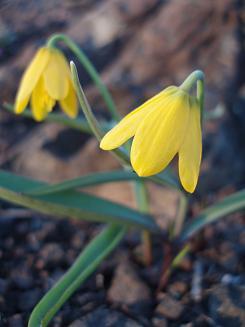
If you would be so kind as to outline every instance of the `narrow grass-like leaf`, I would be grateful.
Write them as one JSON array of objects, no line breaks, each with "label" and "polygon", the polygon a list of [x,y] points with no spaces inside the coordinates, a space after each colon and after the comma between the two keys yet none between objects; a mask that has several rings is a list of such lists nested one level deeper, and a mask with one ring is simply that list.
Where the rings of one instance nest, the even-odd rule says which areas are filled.
[{"label": "narrow grass-like leaf", "polygon": [[220,219],[225,216],[240,210],[245,210],[245,190],[240,191],[235,193],[229,196],[228,196],[218,203],[211,206],[202,212],[196,217],[191,221],[186,223],[180,236],[181,240],[186,240],[192,236],[207,225]]},{"label": "narrow grass-like leaf", "polygon": [[[132,171],[128,170],[118,170],[116,171],[104,172],[100,172],[87,175],[72,179],[62,182],[51,185],[46,185],[36,188],[29,190],[24,193],[31,195],[41,195],[54,193],[73,189],[86,187],[106,183],[116,182],[123,181],[128,181],[132,180],[136,181],[143,180],[147,181],[147,178],[140,178],[137,174]],[[162,185],[168,185],[177,186],[177,182],[167,173],[165,174],[163,173],[158,175],[157,179],[154,180],[154,182]]]},{"label": "narrow grass-like leaf", "polygon": [[22,206],[36,210],[42,213],[49,214],[58,217],[69,217],[91,221],[111,223],[117,223],[129,226],[133,226],[146,229],[157,232],[159,229],[150,215],[146,215],[127,207],[95,196],[80,192],[74,191],[67,191],[39,196],[29,196],[22,193],[45,184],[9,173],[0,170],[0,198]]},{"label": "narrow grass-like leaf", "polygon": [[34,189],[29,191],[28,194],[33,195],[40,195],[47,194],[64,191],[72,189],[80,188],[97,185],[99,184],[115,182],[122,181],[136,180],[140,178],[133,172],[128,170],[117,170],[119,171],[101,172],[95,173],[68,180],[63,182],[51,185],[43,186]]},{"label": "narrow grass-like leaf", "polygon": [[95,270],[99,265],[112,251],[118,244],[126,233],[126,228],[115,225],[110,225],[89,243],[67,272],[46,294],[36,306],[33,311],[30,318],[28,327],[46,327],[50,321],[60,308],[79,287]]}]

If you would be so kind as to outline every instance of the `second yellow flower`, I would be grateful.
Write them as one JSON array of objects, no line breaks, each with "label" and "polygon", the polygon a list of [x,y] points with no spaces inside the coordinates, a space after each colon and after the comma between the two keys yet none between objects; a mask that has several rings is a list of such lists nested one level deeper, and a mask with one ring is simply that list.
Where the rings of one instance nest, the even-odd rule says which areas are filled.
[{"label": "second yellow flower", "polygon": [[25,109],[29,101],[30,101],[34,119],[38,121],[42,121],[54,107],[56,101],[58,101],[62,109],[68,116],[72,118],[76,117],[78,110],[78,105],[75,91],[72,84],[71,75],[68,63],[61,51],[52,47],[43,47],[40,48],[25,72],[22,78],[16,98],[15,105],[15,112],[18,114],[22,113]]}]

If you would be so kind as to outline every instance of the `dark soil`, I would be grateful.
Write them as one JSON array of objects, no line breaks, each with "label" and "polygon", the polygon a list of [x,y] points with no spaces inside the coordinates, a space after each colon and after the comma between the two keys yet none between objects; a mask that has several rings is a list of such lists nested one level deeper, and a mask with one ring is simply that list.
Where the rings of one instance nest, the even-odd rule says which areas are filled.
[{"label": "dark soil", "polygon": [[[85,283],[79,289],[63,307],[52,322],[50,326],[96,326],[98,323],[103,326],[243,326],[245,319],[244,264],[244,232],[242,219],[241,215],[235,215],[213,226],[208,227],[193,244],[191,253],[173,273],[165,290],[156,295],[157,285],[161,270],[162,258],[160,240],[155,240],[154,251],[159,254],[151,267],[147,268],[140,264],[136,249],[138,242],[137,232],[131,232],[114,253],[104,262],[96,273]],[[26,210],[4,210],[1,215],[0,244],[1,267],[0,272],[0,298],[1,326],[26,326],[31,311],[37,302],[68,268],[85,245],[89,238],[100,230],[101,226],[65,220],[59,221],[38,216],[33,213],[31,217],[25,218]],[[17,214],[19,218],[10,217]]]}]

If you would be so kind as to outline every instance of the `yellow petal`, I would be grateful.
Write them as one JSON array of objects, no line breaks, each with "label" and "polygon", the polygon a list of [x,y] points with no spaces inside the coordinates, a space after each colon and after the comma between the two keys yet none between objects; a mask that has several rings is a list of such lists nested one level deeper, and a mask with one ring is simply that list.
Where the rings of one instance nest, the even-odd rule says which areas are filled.
[{"label": "yellow petal", "polygon": [[52,109],[55,103],[55,102],[47,93],[44,87],[44,83],[42,77],[38,82],[32,93],[31,100],[31,108],[33,115],[34,119],[37,121],[41,121],[45,119],[48,114]]},{"label": "yellow petal", "polygon": [[44,69],[48,62],[49,58],[49,51],[44,47],[40,49],[39,50],[35,56],[26,70],[21,80],[18,92],[16,97],[15,108],[15,112],[17,113],[21,113],[25,108],[29,100],[30,95],[32,91],[36,85]]},{"label": "yellow petal", "polygon": [[111,150],[116,148],[120,146],[124,143],[129,139],[134,136],[139,125],[143,120],[148,113],[157,108],[160,109],[165,98],[166,98],[174,92],[176,92],[176,87],[169,87],[141,105],[137,108],[124,117],[117,125],[104,136],[100,144],[100,148],[104,150]]},{"label": "yellow petal", "polygon": [[177,93],[167,98],[165,102],[165,108],[161,110],[156,109],[147,115],[137,130],[131,148],[131,162],[134,169],[139,176],[148,176],[156,174],[163,170],[169,163],[177,153],[183,141],[189,117],[189,96],[180,89]]},{"label": "yellow petal", "polygon": [[44,101],[46,108],[47,111],[50,112],[52,111],[54,106],[56,102],[55,100],[50,97],[48,93],[44,90],[45,94]]},{"label": "yellow petal", "polygon": [[29,95],[28,97],[27,97],[22,100],[16,101],[15,103],[15,107],[14,109],[16,114],[19,114],[23,112],[27,105],[29,101],[30,97]]},{"label": "yellow petal", "polygon": [[186,191],[193,193],[196,187],[198,179],[200,167],[202,152],[202,140],[200,118],[200,109],[196,100],[195,100],[190,109],[190,116],[189,121],[184,140],[179,152],[179,174],[181,182]]},{"label": "yellow petal", "polygon": [[64,56],[59,50],[52,48],[50,51],[51,55],[48,63],[45,69],[43,74],[44,78],[45,88],[50,96],[52,98],[56,100],[61,100],[65,98],[68,94],[69,86],[70,73],[68,64]]},{"label": "yellow petal", "polygon": [[62,109],[69,117],[74,118],[77,116],[78,112],[78,103],[75,91],[71,82],[70,81],[70,85],[68,93],[66,97],[67,98],[65,98],[59,102]]}]

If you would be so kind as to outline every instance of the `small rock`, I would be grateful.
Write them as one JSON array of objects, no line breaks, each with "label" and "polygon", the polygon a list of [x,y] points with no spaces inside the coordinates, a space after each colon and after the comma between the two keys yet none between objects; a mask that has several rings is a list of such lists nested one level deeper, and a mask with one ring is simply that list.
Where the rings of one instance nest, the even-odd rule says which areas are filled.
[{"label": "small rock", "polygon": [[217,285],[210,289],[209,294],[210,292],[209,299],[209,311],[210,315],[217,325],[221,325],[222,327],[239,326],[243,326],[245,321],[245,288],[241,286],[231,286]]},{"label": "small rock", "polygon": [[183,258],[179,264],[178,268],[188,272],[192,270],[193,266],[193,263],[190,257],[187,256]]},{"label": "small rock", "polygon": [[86,315],[82,318],[81,319],[77,319],[71,323],[68,327],[92,327],[96,326],[117,327],[141,327],[142,325],[120,312],[101,307],[97,308],[97,309]]},{"label": "small rock", "polygon": [[222,283],[226,285],[238,285],[242,283],[242,279],[241,276],[235,276],[230,274],[226,274],[222,277],[221,282]]},{"label": "small rock", "polygon": [[7,237],[9,238],[6,238],[4,245],[4,247],[8,250],[9,250],[13,247],[14,243],[14,239],[11,237]]},{"label": "small rock", "polygon": [[45,261],[45,264],[56,264],[63,259],[64,255],[64,253],[60,246],[58,244],[54,243],[47,243],[42,249],[40,254],[41,258]]},{"label": "small rock", "polygon": [[44,260],[42,259],[38,259],[35,264],[35,268],[39,270],[42,270],[44,268],[45,264]]},{"label": "small rock", "polygon": [[152,323],[154,327],[166,327],[168,326],[167,321],[164,317],[155,317],[152,319]]},{"label": "small rock", "polygon": [[64,274],[64,270],[59,268],[56,268],[53,272],[48,274],[47,278],[45,280],[44,287],[45,285],[45,290],[47,291],[54,286],[54,285]]},{"label": "small rock", "polygon": [[32,309],[37,303],[41,296],[41,293],[39,289],[34,289],[32,290],[26,291],[21,293],[20,297],[19,297],[17,305],[20,310],[27,311]]},{"label": "small rock", "polygon": [[0,294],[2,294],[6,291],[8,284],[7,280],[6,280],[2,278],[0,278]]},{"label": "small rock", "polygon": [[11,327],[24,327],[24,323],[21,315],[20,314],[16,314],[14,315],[8,319],[8,326]]},{"label": "small rock", "polygon": [[235,250],[235,247],[229,242],[223,242],[220,246],[219,262],[224,268],[233,273],[237,273],[236,272],[238,269],[239,261],[239,257]]},{"label": "small rock", "polygon": [[190,323],[182,326],[185,327],[190,327],[201,326],[205,326],[216,327],[217,326],[215,322],[214,322],[212,318],[211,318],[205,314],[201,313],[199,316]]},{"label": "small rock", "polygon": [[12,274],[11,275],[11,280],[15,286],[19,288],[19,289],[26,290],[31,288],[33,284],[33,280],[29,271],[25,269],[17,269],[19,270],[14,270]]},{"label": "small rock", "polygon": [[55,316],[52,321],[52,323],[53,327],[58,327],[62,326],[62,315],[57,315],[59,316]]},{"label": "small rock", "polygon": [[111,302],[116,303],[130,305],[139,305],[139,306],[147,304],[151,299],[149,287],[139,278],[132,264],[127,261],[123,261],[125,262],[120,263],[116,269],[115,274],[108,292],[108,298]]},{"label": "small rock", "polygon": [[183,295],[187,291],[188,287],[186,283],[181,281],[177,281],[169,285],[168,290],[173,297],[179,297]]},{"label": "small rock", "polygon": [[36,252],[38,251],[40,247],[40,243],[37,238],[36,235],[32,234],[31,234],[27,236],[27,241],[28,247],[31,252]]},{"label": "small rock", "polygon": [[71,246],[75,249],[81,250],[79,249],[81,249],[84,243],[85,239],[85,233],[83,231],[79,231],[79,233],[73,236],[71,243]]},{"label": "small rock", "polygon": [[167,294],[163,294],[162,293],[160,302],[156,308],[156,314],[162,315],[164,317],[171,320],[175,320],[179,318],[181,315],[183,311],[184,307],[181,302],[178,301],[174,299],[174,298]]},{"label": "small rock", "polygon": [[94,302],[96,302],[103,301],[104,297],[103,298],[103,293],[97,292],[96,293],[90,292],[84,293],[84,292],[82,293],[77,295],[76,300],[79,305],[79,307],[82,307],[89,303]]}]

